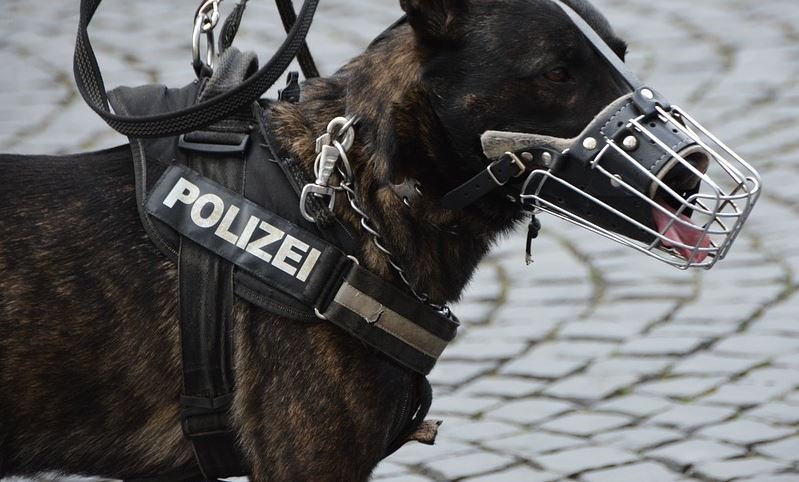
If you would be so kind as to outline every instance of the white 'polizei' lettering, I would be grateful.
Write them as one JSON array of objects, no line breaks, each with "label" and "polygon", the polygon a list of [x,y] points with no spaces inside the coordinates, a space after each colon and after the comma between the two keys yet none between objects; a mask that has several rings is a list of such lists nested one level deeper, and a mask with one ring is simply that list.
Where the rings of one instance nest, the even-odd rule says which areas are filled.
[{"label": "white 'polizei' lettering", "polygon": [[[163,201],[163,205],[171,209],[179,202],[191,207],[190,219],[197,227],[209,229],[217,226],[213,234],[226,242],[275,267],[300,281],[305,282],[314,268],[321,254],[319,250],[311,247],[306,243],[255,216],[250,216],[240,235],[235,233],[231,229],[241,211],[238,206],[232,205],[227,209],[222,198],[212,193],[202,194],[199,187],[181,176]],[[283,240],[274,255],[263,250]],[[257,230],[264,231],[266,235],[253,240]]]},{"label": "white 'polizei' lettering", "polygon": [[267,235],[250,243],[245,250],[249,253],[263,260],[268,263],[272,260],[272,255],[265,252],[262,249],[279,241],[285,236],[285,233],[281,230],[264,221],[262,221],[258,228],[268,233]]},{"label": "white 'polizei' lettering", "polygon": [[190,205],[194,203],[200,195],[200,191],[198,187],[184,178],[181,177],[170,192],[163,201],[163,204],[169,208],[173,208],[176,201],[180,201],[186,205]]}]

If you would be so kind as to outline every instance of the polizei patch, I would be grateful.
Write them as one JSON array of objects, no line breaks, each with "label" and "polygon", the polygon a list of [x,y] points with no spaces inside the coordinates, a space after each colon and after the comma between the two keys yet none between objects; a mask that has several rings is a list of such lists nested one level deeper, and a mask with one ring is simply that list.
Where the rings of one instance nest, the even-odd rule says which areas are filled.
[{"label": "polizei patch", "polygon": [[181,165],[173,165],[162,176],[147,199],[146,206],[147,211],[188,238],[238,266],[265,280],[286,290],[304,291],[305,284],[314,272],[328,244],[275,214],[268,211],[241,196]]}]

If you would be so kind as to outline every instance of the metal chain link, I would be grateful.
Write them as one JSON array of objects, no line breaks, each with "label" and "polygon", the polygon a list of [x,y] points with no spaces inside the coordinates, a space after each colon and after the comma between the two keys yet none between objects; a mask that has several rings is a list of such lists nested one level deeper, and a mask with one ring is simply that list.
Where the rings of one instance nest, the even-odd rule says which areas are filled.
[{"label": "metal chain link", "polygon": [[[363,229],[372,236],[372,242],[386,257],[389,264],[415,298],[450,319],[454,318],[451,309],[445,304],[441,305],[431,302],[429,294],[417,291],[407,276],[406,271],[396,259],[394,255],[383,243],[384,238],[369,216],[360,205],[349,165],[347,153],[351,146],[354,135],[352,127],[358,122],[357,117],[349,116],[345,118],[338,118],[331,121],[331,125],[342,124],[342,126],[335,135],[336,139],[331,142],[338,150],[341,163],[336,164],[341,180],[340,184],[334,188],[338,191],[343,190],[346,194],[350,205],[360,218],[360,224]],[[352,136],[347,142],[343,142],[346,136]]]}]

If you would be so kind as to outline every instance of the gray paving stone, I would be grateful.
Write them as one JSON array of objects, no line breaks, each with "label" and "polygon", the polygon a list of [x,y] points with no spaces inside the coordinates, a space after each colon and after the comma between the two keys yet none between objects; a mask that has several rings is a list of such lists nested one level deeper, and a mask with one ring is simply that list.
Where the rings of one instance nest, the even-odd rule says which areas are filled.
[{"label": "gray paving stone", "polygon": [[494,309],[494,304],[492,303],[476,301],[469,301],[465,302],[461,302],[452,308],[456,311],[461,322],[468,325],[485,323],[487,321]]},{"label": "gray paving stone", "polygon": [[768,317],[755,321],[748,328],[749,333],[758,333],[784,335],[795,336],[799,336],[799,324],[797,324],[796,319],[784,318],[774,318],[772,312],[769,310]]},{"label": "gray paving stone", "polygon": [[746,416],[750,418],[783,424],[794,425],[799,424],[799,406],[794,405],[782,402],[771,402],[754,408],[746,412]]},{"label": "gray paving stone", "polygon": [[606,398],[622,389],[634,384],[638,379],[636,375],[613,374],[602,375],[596,374],[588,375],[576,375],[560,380],[556,382],[542,392],[553,397],[580,400],[601,400]]},{"label": "gray paving stone", "polygon": [[779,354],[788,353],[799,351],[799,338],[793,338],[771,335],[753,335],[745,334],[728,337],[714,346],[714,350],[720,353],[729,353],[734,355],[753,356],[765,356],[772,357]]},{"label": "gray paving stone", "polygon": [[495,367],[495,363],[475,362],[452,362],[444,360],[438,362],[428,378],[433,385],[457,385],[476,377],[491,370]]},{"label": "gray paving stone", "polygon": [[464,479],[464,482],[554,482],[560,479],[561,475],[549,472],[535,470],[528,467],[520,466],[522,467],[515,467],[479,477]]},{"label": "gray paving stone", "polygon": [[545,385],[544,383],[525,379],[506,377],[483,377],[464,386],[459,392],[471,395],[492,395],[502,397],[511,397],[511,398],[528,396],[541,390]]},{"label": "gray paving stone", "polygon": [[594,413],[576,413],[563,416],[541,425],[540,428],[545,430],[579,436],[590,436],[604,431],[616,429],[629,424],[632,419],[621,415]]},{"label": "gray paving stone", "polygon": [[446,395],[436,397],[433,402],[431,409],[431,413],[436,414],[453,414],[465,416],[474,416],[496,406],[501,404],[501,399],[490,397],[472,397],[462,396]]},{"label": "gray paving stone", "polygon": [[634,374],[642,376],[653,376],[664,372],[668,366],[674,363],[674,359],[667,358],[631,357],[615,357],[604,359],[594,363],[588,368],[587,373],[593,373],[604,374],[608,373],[613,374]]},{"label": "gray paving stone", "polygon": [[779,367],[766,367],[753,370],[737,381],[742,384],[778,386],[786,386],[792,388],[799,386],[799,369]]},{"label": "gray paving stone", "polygon": [[547,359],[588,360],[604,357],[614,351],[617,347],[617,343],[594,341],[551,341],[542,343],[529,352],[528,356],[532,358]]},{"label": "gray paving stone", "polygon": [[683,399],[692,399],[710,391],[724,383],[728,379],[721,377],[679,377],[663,380],[653,381],[640,385],[635,391],[652,395],[664,396]]},{"label": "gray paving stone", "polygon": [[488,441],[483,444],[487,447],[505,453],[509,453],[526,458],[533,458],[540,454],[559,450],[587,445],[588,442],[584,439],[572,436],[549,433],[537,430],[530,433],[525,433],[505,438],[493,439]]},{"label": "gray paving stone", "polygon": [[657,397],[634,394],[620,396],[593,406],[595,409],[607,412],[617,412],[636,417],[643,417],[650,416],[665,411],[673,405],[673,402]]},{"label": "gray paving stone", "polygon": [[522,341],[530,343],[544,339],[555,329],[557,322],[537,322],[529,324],[516,326],[501,326],[496,325],[478,326],[466,332],[462,339],[479,342],[494,341],[498,341],[502,342],[506,341],[517,342]]},{"label": "gray paving stone", "polygon": [[480,341],[464,339],[447,348],[447,360],[454,360],[480,361],[489,360],[500,360],[512,358],[527,350],[527,343],[523,342],[497,341],[492,342],[484,340]]},{"label": "gray paving stone", "polygon": [[754,358],[747,358],[727,356],[723,356],[711,353],[699,353],[690,357],[682,359],[672,367],[671,372],[676,375],[734,375],[743,373],[762,363],[766,360]]},{"label": "gray paving stone", "polygon": [[624,320],[623,322],[601,321],[580,321],[570,322],[564,325],[558,332],[558,338],[590,339],[601,340],[613,340],[620,341],[628,339],[641,333],[647,325],[646,320]]},{"label": "gray paving stone", "polygon": [[651,423],[655,424],[675,427],[686,430],[723,421],[734,416],[737,410],[726,407],[709,406],[696,404],[681,404],[674,406],[668,410],[655,416],[650,419]]},{"label": "gray paving stone", "polygon": [[727,481],[734,479],[756,475],[764,475],[777,472],[789,467],[784,463],[756,457],[752,458],[701,463],[695,466],[694,470],[699,474],[714,480]]},{"label": "gray paving stone", "polygon": [[598,434],[593,438],[598,444],[605,445],[611,445],[634,451],[639,451],[682,439],[685,436],[680,432],[668,429],[656,427],[634,427]]},{"label": "gray paving stone", "polygon": [[564,474],[576,474],[589,470],[615,466],[635,461],[636,457],[628,452],[613,448],[605,447],[585,447],[583,448],[571,449],[537,457],[535,461],[537,463],[547,470]]},{"label": "gray paving stone", "polygon": [[778,428],[759,422],[752,421],[744,419],[739,419],[712,426],[704,428],[698,432],[699,435],[740,445],[750,445],[755,443],[775,440],[795,433],[795,430],[783,428]]},{"label": "gray paving stone", "polygon": [[586,362],[578,360],[550,359],[549,360],[526,356],[512,361],[504,365],[500,370],[500,374],[505,375],[512,375],[546,379],[555,379],[563,377],[573,373],[581,369],[585,366]]},{"label": "gray paving stone", "polygon": [[511,457],[499,455],[488,452],[476,452],[473,453],[432,461],[425,463],[425,467],[441,474],[449,480],[493,472],[512,465],[516,463],[515,459]]},{"label": "gray paving stone", "polygon": [[456,441],[449,437],[445,436],[450,430],[451,421],[445,421],[440,430],[441,434],[441,439],[435,445],[431,446],[418,443],[410,443],[406,444],[385,460],[396,463],[408,465],[417,465],[429,460],[434,460],[472,452],[475,450],[473,446],[469,444]]},{"label": "gray paving stone", "polygon": [[[495,313],[494,322],[499,325],[506,325],[515,326],[519,325],[540,328],[540,339],[550,333],[557,323],[565,319],[573,316],[579,312],[579,307],[570,306],[556,306],[544,307],[538,306],[534,307],[522,305],[521,303],[505,304]],[[524,298],[517,297],[522,303]]]},{"label": "gray paving stone", "polygon": [[760,405],[780,397],[790,391],[790,387],[778,386],[762,386],[734,383],[719,387],[717,391],[701,399],[703,403],[718,405],[736,406],[739,407]]},{"label": "gray paving stone", "polygon": [[736,332],[738,328],[738,323],[725,323],[721,322],[717,323],[700,322],[690,323],[685,323],[670,321],[670,322],[658,325],[648,332],[654,336],[689,336],[708,338],[720,337],[726,335]]},{"label": "gray paving stone", "polygon": [[537,398],[538,399],[521,400],[509,402],[505,404],[501,407],[487,414],[488,418],[496,419],[524,425],[540,422],[561,414],[575,409],[577,406],[569,402],[549,399]]},{"label": "gray paving stone", "polygon": [[452,426],[447,428],[446,432],[443,432],[443,424],[442,427],[442,434],[448,438],[452,438],[467,442],[478,442],[517,433],[520,429],[516,426],[496,421],[485,420],[481,421],[469,422]]},{"label": "gray paving stone", "polygon": [[580,478],[586,482],[673,482],[679,480],[679,474],[670,471],[661,465],[653,462],[643,462],[620,467],[590,472],[583,474]]},{"label": "gray paving stone", "polygon": [[383,461],[376,467],[372,474],[375,479],[382,479],[384,478],[402,475],[407,475],[407,468],[403,466],[387,461]]},{"label": "gray paving stone", "polygon": [[774,365],[779,366],[787,366],[795,368],[799,367],[799,353],[795,353],[793,354],[789,354],[783,355],[774,360]]},{"label": "gray paving stone", "polygon": [[643,356],[665,356],[672,355],[676,356],[683,355],[694,352],[705,343],[707,342],[707,338],[699,337],[691,337],[685,336],[681,337],[649,336],[651,337],[636,338],[628,341],[619,349],[619,353],[626,355]]},{"label": "gray paving stone", "polygon": [[423,476],[412,474],[406,475],[400,475],[384,478],[377,479],[383,482],[432,482],[432,479]]},{"label": "gray paving stone", "polygon": [[764,475],[758,475],[752,478],[739,479],[740,482],[799,482],[799,473],[785,473],[787,474]]},{"label": "gray paving stone", "polygon": [[791,437],[791,438],[764,444],[759,444],[754,448],[757,452],[769,457],[791,462],[795,462],[799,456],[799,437]]},{"label": "gray paving stone", "polygon": [[700,462],[715,461],[743,455],[747,452],[744,448],[718,442],[708,440],[696,439],[691,439],[663,446],[647,452],[647,456],[668,463],[681,466],[691,465]]}]

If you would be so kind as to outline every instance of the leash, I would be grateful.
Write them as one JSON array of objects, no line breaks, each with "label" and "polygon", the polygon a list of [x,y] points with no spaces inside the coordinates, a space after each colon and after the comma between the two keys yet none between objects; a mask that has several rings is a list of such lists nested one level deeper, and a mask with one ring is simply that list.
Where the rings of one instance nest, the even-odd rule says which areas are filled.
[{"label": "leash", "polygon": [[75,49],[73,70],[79,92],[90,107],[114,129],[129,137],[141,138],[166,137],[196,130],[223,119],[252,104],[277,81],[303,46],[312,22],[319,0],[306,0],[282,45],[265,65],[238,86],[223,94],[187,108],[159,115],[135,117],[113,114],[110,109],[104,83],[88,33],[88,28],[93,17],[102,0],[81,0],[78,32]]},{"label": "leash", "polygon": [[[249,0],[241,0],[235,7],[226,20],[222,30],[222,35],[220,39],[220,51],[223,52],[231,46],[241,23],[244,11]],[[307,45],[307,42],[303,42],[297,54],[297,60],[306,79],[319,77],[319,72]],[[276,0],[276,5],[284,28],[287,34],[296,22],[297,17],[292,0]]]}]

